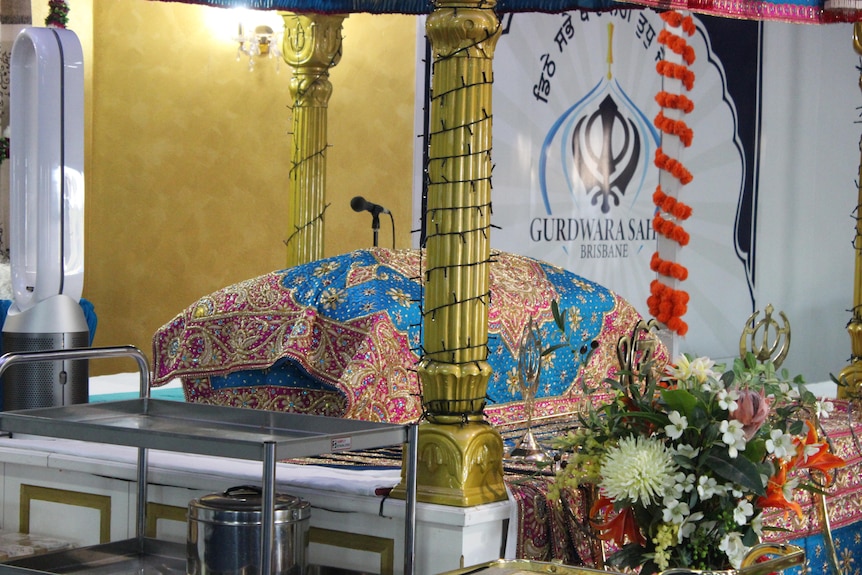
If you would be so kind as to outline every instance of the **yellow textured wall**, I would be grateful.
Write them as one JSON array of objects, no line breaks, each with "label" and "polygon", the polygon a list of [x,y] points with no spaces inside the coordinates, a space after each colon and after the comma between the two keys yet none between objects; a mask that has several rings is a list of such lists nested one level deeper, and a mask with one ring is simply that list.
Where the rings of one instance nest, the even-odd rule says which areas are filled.
[{"label": "yellow textured wall", "polygon": [[[94,303],[99,322],[95,346],[134,344],[150,355],[152,333],[197,298],[227,285],[284,267],[286,258],[285,246],[290,117],[289,68],[282,63],[280,75],[271,61],[260,64],[253,73],[235,59],[235,45],[228,39],[233,28],[215,29],[227,10],[169,2],[118,0],[92,2],[92,26],[74,19],[90,13],[72,0],[70,25],[92,49],[87,93],[86,258],[84,296]],[[410,229],[415,63],[415,17],[354,15],[344,21],[344,57],[331,74],[334,90],[329,107],[328,183],[325,256],[371,245],[370,215],[353,213],[348,202],[356,194],[389,207],[396,214],[397,247],[410,246]],[[131,360],[92,362],[91,374],[134,370]],[[388,218],[382,219],[381,245],[391,245]]]}]

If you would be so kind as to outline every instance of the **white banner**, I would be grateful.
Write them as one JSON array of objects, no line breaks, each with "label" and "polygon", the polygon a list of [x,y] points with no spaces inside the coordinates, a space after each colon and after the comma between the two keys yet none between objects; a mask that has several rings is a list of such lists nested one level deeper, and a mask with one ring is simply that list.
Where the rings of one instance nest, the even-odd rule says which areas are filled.
[{"label": "white banner", "polygon": [[[676,349],[727,361],[737,356],[741,332],[748,317],[772,304],[793,323],[793,344],[785,367],[809,381],[823,381],[846,365],[851,349],[846,327],[853,301],[854,237],[859,157],[859,58],[852,48],[852,25],[807,26],[694,16],[698,32],[687,40],[696,52],[694,89],[688,94],[696,106],[685,119],[694,132],[692,146],[682,150],[680,158],[695,178],[681,189],[679,199],[693,207],[693,215],[684,225],[692,240],[678,251],[678,261],[689,269],[689,277],[678,285],[690,294],[687,335],[675,341]],[[498,43],[494,61],[493,223],[492,244],[497,249],[529,255],[555,264],[612,288],[648,316],[646,300],[654,274],[648,265],[657,243],[651,225],[658,170],[652,163],[660,138],[653,125],[661,82],[655,66],[661,50],[656,38],[664,22],[651,9],[609,13],[517,14],[501,18],[506,31]],[[417,134],[425,105],[417,102]],[[417,145],[417,174],[421,174],[421,140]],[[420,60],[431,59],[419,46]]]},{"label": "white banner", "polygon": [[[492,236],[495,248],[526,254],[554,263],[609,287],[628,299],[646,316],[650,281],[656,277],[649,264],[656,247],[653,195],[659,176],[653,160],[662,138],[652,122],[660,108],[654,99],[663,86],[655,65],[662,51],[656,40],[664,22],[651,10],[627,10],[604,14],[587,13],[515,15],[504,20],[506,31],[498,44],[495,61],[494,124],[494,223],[503,229]],[[696,80],[689,97],[697,104],[685,120],[694,132],[693,144],[679,158],[696,177],[682,189],[678,199],[694,207],[694,216],[684,225],[691,235],[690,244],[679,249],[678,261],[690,268],[689,278],[678,286],[692,296],[685,319],[693,328],[686,337],[687,345],[723,356],[732,355],[753,301],[745,267],[751,245],[738,245],[733,232],[739,209],[749,205],[744,196],[746,159],[736,123],[737,113],[721,60],[712,49],[708,33],[702,27],[688,40],[698,56],[692,67]],[[737,312],[712,317],[716,301]],[[698,329],[709,322],[710,330]]]}]

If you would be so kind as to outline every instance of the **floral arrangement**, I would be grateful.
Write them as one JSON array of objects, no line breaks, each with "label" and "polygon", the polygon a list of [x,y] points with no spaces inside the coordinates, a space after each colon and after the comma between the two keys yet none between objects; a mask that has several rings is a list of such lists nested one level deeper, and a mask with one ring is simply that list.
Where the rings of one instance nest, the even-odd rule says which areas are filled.
[{"label": "floral arrangement", "polygon": [[[724,372],[708,358],[683,355],[662,373],[644,377],[623,374],[619,380],[609,381],[615,395],[610,401],[580,416],[580,426],[553,441],[553,447],[571,455],[557,473],[556,489],[586,485],[598,487],[589,516],[594,530],[601,539],[614,542],[615,551],[607,560],[612,567],[640,568],[643,575],[671,568],[712,569],[738,568],[749,548],[761,541],[763,510],[776,508],[802,515],[802,510],[792,497],[798,488],[820,493],[832,481],[831,471],[845,464],[818,434],[817,420],[828,416],[833,404],[816,399],[798,376],[791,381],[784,370],[780,375],[770,362],[758,363],[753,355],[735,361],[732,368]],[[810,474],[794,473],[799,470],[818,471]]]}]

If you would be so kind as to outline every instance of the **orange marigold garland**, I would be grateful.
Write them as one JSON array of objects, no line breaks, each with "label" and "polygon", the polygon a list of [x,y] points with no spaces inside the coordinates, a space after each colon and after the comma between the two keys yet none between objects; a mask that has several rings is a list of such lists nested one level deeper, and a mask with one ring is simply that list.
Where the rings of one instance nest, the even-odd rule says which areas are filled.
[{"label": "orange marigold garland", "polygon": [[[663,259],[656,250],[651,260],[650,267],[659,277],[652,281],[647,302],[650,313],[670,330],[683,337],[687,333],[688,324],[680,318],[687,312],[689,295],[686,291],[674,289],[662,282],[661,277],[672,278],[677,281],[685,281],[688,276],[688,269],[681,264]],[[653,223],[655,232],[683,246],[688,244],[690,236],[678,222],[686,220],[691,214],[691,207],[666,194],[659,185],[653,195],[653,200],[657,208]],[[660,32],[658,41],[668,49],[679,56],[685,64],[681,64],[664,60],[657,63],[656,70],[662,76],[680,81],[686,90],[692,90],[695,78],[694,74],[688,67],[695,61],[695,51],[684,38],[666,29]],[[655,116],[654,123],[662,133],[678,137],[684,147],[690,146],[693,139],[693,132],[684,121],[667,117],[662,110]],[[654,164],[660,169],[672,175],[682,186],[690,183],[694,177],[679,160],[668,156],[660,146],[656,151]],[[662,90],[655,97],[661,109],[673,109],[688,115],[694,108],[694,103],[683,94],[672,94]],[[675,11],[666,11],[660,16],[671,28],[680,28],[689,37],[695,33],[695,26],[692,18]],[[665,218],[662,213],[672,216],[675,222]]]},{"label": "orange marigold garland", "polygon": [[684,220],[691,216],[692,211],[691,207],[664,193],[659,184],[653,195],[654,204],[663,211],[672,214],[678,220]]},{"label": "orange marigold garland", "polygon": [[692,18],[690,15],[684,15],[675,11],[667,11],[660,14],[660,16],[665,23],[674,28],[682,28],[685,33],[689,36],[692,36],[696,31],[696,27]]},{"label": "orange marigold garland", "polygon": [[656,213],[653,220],[653,226],[656,232],[675,241],[682,246],[689,244],[690,236],[683,227],[663,218],[660,213]]},{"label": "orange marigold garland", "polygon": [[654,119],[655,126],[664,133],[677,136],[683,143],[686,147],[690,145],[693,139],[693,130],[683,121],[666,117],[661,110]]},{"label": "orange marigold garland", "polygon": [[686,113],[691,113],[694,108],[694,104],[687,96],[680,94],[672,94],[664,91],[660,91],[655,98],[660,107],[676,109],[680,110]]},{"label": "orange marigold garland", "polygon": [[669,172],[675,177],[684,185],[690,183],[693,179],[692,174],[686,169],[682,163],[666,154],[660,146],[656,151],[654,164],[660,169]]},{"label": "orange marigold garland", "polygon": [[657,63],[657,70],[660,75],[682,81],[687,90],[691,90],[693,87],[695,76],[691,70],[685,66],[680,64],[664,61],[666,60],[662,60]]}]

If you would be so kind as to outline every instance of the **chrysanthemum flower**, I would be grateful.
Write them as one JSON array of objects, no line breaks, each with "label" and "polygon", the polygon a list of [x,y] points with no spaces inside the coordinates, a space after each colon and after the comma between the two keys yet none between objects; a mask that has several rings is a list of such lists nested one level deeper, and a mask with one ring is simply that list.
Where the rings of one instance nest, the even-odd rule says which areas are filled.
[{"label": "chrysanthemum flower", "polygon": [[602,463],[601,472],[602,479],[600,485],[608,497],[614,500],[635,503],[650,504],[661,499],[664,493],[664,487],[677,471],[677,467],[672,458],[671,454],[661,442],[653,438],[639,436],[620,439],[618,446],[609,449]]}]

